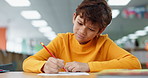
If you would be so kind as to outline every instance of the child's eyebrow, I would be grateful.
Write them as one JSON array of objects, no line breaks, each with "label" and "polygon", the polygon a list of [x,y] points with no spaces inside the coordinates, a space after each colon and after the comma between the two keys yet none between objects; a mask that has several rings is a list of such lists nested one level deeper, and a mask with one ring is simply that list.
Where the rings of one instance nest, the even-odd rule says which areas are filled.
[{"label": "child's eyebrow", "polygon": [[88,27],[93,29],[94,29],[94,30],[98,28],[93,24],[92,24]]}]

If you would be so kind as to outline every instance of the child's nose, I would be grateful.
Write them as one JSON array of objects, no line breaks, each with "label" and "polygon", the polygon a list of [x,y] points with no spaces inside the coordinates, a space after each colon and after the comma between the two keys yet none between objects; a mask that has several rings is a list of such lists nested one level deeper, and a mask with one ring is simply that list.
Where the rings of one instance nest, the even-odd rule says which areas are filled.
[{"label": "child's nose", "polygon": [[86,33],[86,26],[82,26],[80,29],[81,34],[85,35]]}]

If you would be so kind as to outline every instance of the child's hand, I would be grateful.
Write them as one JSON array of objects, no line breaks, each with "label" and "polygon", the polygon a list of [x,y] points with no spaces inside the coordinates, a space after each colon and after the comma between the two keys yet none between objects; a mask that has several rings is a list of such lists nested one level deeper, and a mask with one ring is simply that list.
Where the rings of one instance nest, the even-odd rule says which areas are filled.
[{"label": "child's hand", "polygon": [[90,71],[89,67],[87,63],[76,62],[74,61],[75,62],[70,62],[66,63],[65,67],[64,68],[68,70],[66,71],[73,72],[86,72]]},{"label": "child's hand", "polygon": [[64,61],[63,60],[52,57],[48,58],[48,59],[43,68],[43,71],[46,73],[53,73],[51,74],[57,73],[60,71],[58,70],[64,67]]}]

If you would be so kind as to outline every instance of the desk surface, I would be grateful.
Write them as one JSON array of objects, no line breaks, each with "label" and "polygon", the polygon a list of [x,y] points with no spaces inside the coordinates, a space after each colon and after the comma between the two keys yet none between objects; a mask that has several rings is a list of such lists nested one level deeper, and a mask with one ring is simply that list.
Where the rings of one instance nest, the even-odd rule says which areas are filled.
[{"label": "desk surface", "polygon": [[19,72],[8,72],[4,73],[0,73],[0,78],[148,78],[148,75],[141,75],[135,76],[137,75],[133,76],[135,75],[131,76],[123,75],[124,76],[116,75],[112,75],[114,76],[108,75],[101,75],[103,76],[99,75],[98,76],[94,73],[90,73],[90,75],[85,75],[81,76],[83,75],[79,76],[40,76],[35,73],[31,73]]},{"label": "desk surface", "polygon": [[0,73],[0,78],[96,78],[96,75],[92,73],[89,74],[91,75],[77,76],[40,76],[35,73],[31,73],[19,72],[7,72],[5,73]]}]

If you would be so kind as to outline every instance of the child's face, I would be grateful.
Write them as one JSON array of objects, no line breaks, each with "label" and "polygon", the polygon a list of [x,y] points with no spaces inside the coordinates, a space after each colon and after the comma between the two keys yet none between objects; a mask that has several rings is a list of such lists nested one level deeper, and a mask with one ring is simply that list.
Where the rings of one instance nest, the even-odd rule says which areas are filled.
[{"label": "child's face", "polygon": [[99,31],[99,27],[97,26],[92,26],[90,21],[89,23],[89,21],[85,23],[85,26],[84,23],[84,19],[81,18],[79,14],[75,19],[76,14],[74,14],[73,19],[73,25],[74,23],[73,31],[75,35],[76,39],[80,44],[84,44],[88,42],[94,38],[95,36],[100,35]]}]

